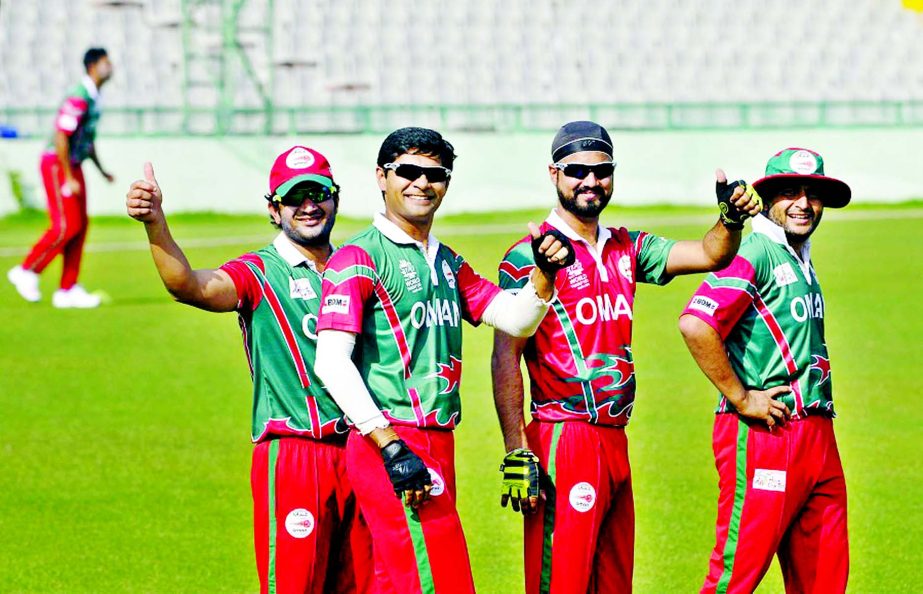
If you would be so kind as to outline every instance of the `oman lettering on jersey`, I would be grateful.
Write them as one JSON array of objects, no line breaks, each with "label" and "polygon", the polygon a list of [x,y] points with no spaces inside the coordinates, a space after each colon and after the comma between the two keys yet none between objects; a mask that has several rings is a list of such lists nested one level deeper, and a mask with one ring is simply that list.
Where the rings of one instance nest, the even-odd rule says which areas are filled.
[{"label": "oman lettering on jersey", "polygon": [[[798,417],[810,414],[834,415],[829,360],[824,335],[824,302],[820,286],[809,258],[799,258],[789,247],[780,228],[759,215],[754,221],[754,231],[744,239],[737,256],[727,269],[708,275],[682,313],[694,315],[712,326],[723,339],[733,368],[747,389],[766,389],[781,385],[791,386],[791,393],[778,398]],[[716,412],[732,412],[731,406],[722,395]]]},{"label": "oman lettering on jersey", "polygon": [[348,429],[346,419],[313,371],[316,348],[316,327],[320,301],[321,275],[306,264],[292,266],[275,246],[283,239],[277,239],[274,244],[231,261],[221,267],[234,281],[239,299],[238,313],[253,383],[252,440],[257,443],[273,436],[298,436],[323,439],[346,433]]},{"label": "oman lettering on jersey", "polygon": [[[601,228],[596,250],[591,248],[554,213],[541,227],[542,232],[555,227],[572,239],[576,254],[575,263],[557,275],[558,298],[527,345],[524,354],[531,382],[531,411],[534,418],[545,421],[580,420],[600,425],[623,426],[628,423],[633,407],[636,386],[631,346],[634,297],[637,282],[664,284],[671,280],[665,271],[667,257],[674,242],[643,232],[632,232],[625,229]],[[524,238],[510,248],[499,267],[500,287],[514,291],[524,286],[534,265],[529,238]]]},{"label": "oman lettering on jersey", "polygon": [[374,225],[342,246],[330,260],[324,275],[319,330],[332,329],[359,334],[354,358],[372,396],[391,423],[426,428],[454,428],[462,419],[459,393],[462,368],[462,319],[476,325],[490,302],[501,289],[478,275],[459,255],[430,236],[428,252],[379,214]]},{"label": "oman lettering on jersey", "polygon": [[[70,90],[58,110],[55,121],[55,132],[62,132],[69,137],[69,155],[71,163],[78,164],[85,160],[92,153],[95,140],[96,128],[101,114],[99,109],[97,100],[87,87],[85,82]],[[49,151],[55,151],[53,138],[45,150]]]}]

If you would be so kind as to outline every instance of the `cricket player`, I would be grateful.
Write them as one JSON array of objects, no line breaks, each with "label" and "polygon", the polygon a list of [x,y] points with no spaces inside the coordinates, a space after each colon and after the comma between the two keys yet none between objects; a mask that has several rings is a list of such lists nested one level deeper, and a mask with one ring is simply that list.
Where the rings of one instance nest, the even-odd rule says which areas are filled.
[{"label": "cricket player", "polygon": [[[720,218],[701,241],[674,241],[643,232],[599,225],[599,216],[611,199],[615,166],[611,135],[596,122],[576,121],[564,125],[553,139],[548,173],[559,201],[540,228],[561,232],[572,241],[577,260],[556,277],[558,298],[532,338],[512,337],[501,328],[496,331],[492,362],[494,396],[507,454],[501,467],[504,476],[501,504],[525,512],[525,569],[527,593],[631,592],[634,536],[633,496],[625,430],[631,414],[636,390],[631,340],[636,283],[666,284],[676,275],[715,270],[729,264],[739,246],[744,218],[759,212],[757,201],[743,186],[728,188],[723,172],[718,172]],[[535,265],[527,237],[512,246],[499,265],[500,286],[509,291],[520,291]],[[523,413],[524,393],[520,361],[525,358],[530,381],[532,422],[526,427]]]},{"label": "cricket player", "polygon": [[678,324],[693,358],[721,394],[714,423],[713,446],[719,481],[717,537],[702,593],[748,593],[754,591],[767,570],[774,554],[778,554],[787,592],[844,593],[848,572],[847,505],[844,475],[833,430],[833,409],[830,364],[824,333],[825,302],[810,256],[810,237],[819,224],[825,207],[838,208],[848,205],[852,192],[844,182],[825,176],[822,156],[811,150],[790,147],[770,157],[764,177],[752,184],[764,200],[765,210],[753,220],[752,229],[730,266],[707,277],[685,309]]},{"label": "cricket player", "polygon": [[474,272],[463,258],[430,234],[434,217],[448,189],[455,156],[453,146],[436,131],[420,128],[402,128],[388,135],[379,150],[376,173],[384,201],[384,213],[334,254],[325,271],[315,370],[355,427],[347,442],[347,468],[362,513],[372,534],[376,591],[391,593],[471,593],[474,589],[466,545],[456,506],[453,429],[461,420],[459,391],[462,369],[462,319],[476,326],[481,321],[518,337],[532,334],[554,297],[554,274],[573,257],[566,237],[552,233],[541,234],[531,223],[533,241],[530,248],[541,265],[514,297]]},{"label": "cricket player", "polygon": [[268,210],[272,225],[282,230],[270,245],[227,262],[219,268],[193,270],[170,233],[161,205],[163,196],[150,163],[145,165],[145,179],[134,182],[127,195],[128,215],[144,223],[155,264],[166,288],[176,300],[211,312],[237,312],[253,381],[252,439],[254,443],[251,478],[254,507],[254,536],[258,572],[262,594],[348,592],[366,592],[364,566],[370,569],[371,553],[356,511],[354,496],[346,476],[345,457],[346,420],[313,371],[322,274],[333,248],[329,242],[339,203],[339,192],[326,157],[311,148],[296,145],[277,156],[269,176]]},{"label": "cricket player", "polygon": [[41,156],[40,170],[47,197],[50,226],[34,246],[21,264],[8,271],[7,277],[23,298],[31,302],[38,302],[41,298],[39,287],[39,275],[57,255],[63,254],[63,268],[59,289],[53,294],[52,303],[55,308],[93,308],[100,305],[100,296],[89,293],[77,282],[88,224],[86,186],[81,164],[88,157],[108,182],[114,182],[114,176],[103,168],[96,153],[95,142],[96,128],[101,114],[99,106],[100,90],[112,75],[113,68],[105,49],[92,47],[85,53],[83,61],[86,73],[80,84],[71,90],[60,107],[56,117],[54,137]]}]

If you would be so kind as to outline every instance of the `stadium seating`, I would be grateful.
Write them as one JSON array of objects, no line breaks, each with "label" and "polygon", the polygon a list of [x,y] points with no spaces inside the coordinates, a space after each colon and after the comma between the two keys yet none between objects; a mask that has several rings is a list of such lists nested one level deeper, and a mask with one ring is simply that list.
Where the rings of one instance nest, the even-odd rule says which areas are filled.
[{"label": "stadium seating", "polygon": [[[787,0],[772,2],[664,0],[464,0],[290,0],[244,1],[235,24],[218,0],[47,0],[4,2],[0,11],[0,121],[4,109],[54,108],[65,88],[80,77],[80,54],[92,44],[107,47],[118,70],[105,95],[106,106],[145,109],[144,114],[123,113],[107,122],[107,129],[128,131],[137,125],[148,131],[176,128],[179,108],[265,108],[264,94],[277,109],[369,105],[451,106],[699,103],[889,101],[923,101],[923,15],[903,7],[901,0],[856,0],[824,3]],[[670,116],[648,110],[634,115],[623,110],[619,114],[629,126],[635,119],[655,122]],[[459,126],[476,128],[484,113],[475,109],[458,116]],[[558,113],[528,114],[522,125],[544,127],[543,119],[558,121]],[[20,116],[14,120],[20,128],[47,127],[47,118]],[[226,51],[229,30],[252,66],[249,72],[239,56]],[[356,125],[354,112],[336,116],[346,130]],[[207,132],[215,117],[199,116]],[[764,111],[751,124],[776,116]],[[239,120],[236,130],[249,131],[247,120]]]}]

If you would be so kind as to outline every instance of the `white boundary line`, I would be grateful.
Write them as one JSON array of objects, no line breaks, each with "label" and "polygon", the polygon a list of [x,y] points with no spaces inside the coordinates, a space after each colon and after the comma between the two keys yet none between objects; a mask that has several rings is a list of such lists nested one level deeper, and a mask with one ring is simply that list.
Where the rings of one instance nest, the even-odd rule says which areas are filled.
[{"label": "white boundary line", "polygon": [[[672,216],[628,217],[617,219],[606,219],[602,222],[607,225],[617,224],[631,229],[649,227],[671,227],[688,225],[707,224],[717,220],[717,215],[695,215]],[[923,218],[923,209],[907,209],[870,210],[851,212],[839,212],[825,219],[825,225],[838,222],[852,222],[861,221],[917,219]],[[527,230],[526,222],[516,224],[500,223],[477,225],[448,225],[442,228],[436,227],[436,236],[449,236],[470,235],[481,236],[517,233],[525,234]],[[272,240],[274,231],[268,230],[266,234],[223,237],[177,239],[182,248],[205,248],[232,245],[255,245],[267,243]],[[132,242],[111,242],[88,244],[85,248],[86,253],[105,253],[127,251],[149,251],[149,243],[142,241]],[[15,257],[27,255],[29,247],[0,247],[0,257]],[[334,235],[342,238],[353,233],[339,235],[334,231]]]}]

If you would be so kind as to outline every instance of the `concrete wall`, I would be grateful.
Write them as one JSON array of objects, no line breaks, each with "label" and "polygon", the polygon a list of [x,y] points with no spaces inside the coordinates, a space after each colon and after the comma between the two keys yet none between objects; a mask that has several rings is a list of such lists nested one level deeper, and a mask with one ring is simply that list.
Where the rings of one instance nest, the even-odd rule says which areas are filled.
[{"label": "concrete wall", "polygon": [[[897,129],[638,132],[613,132],[617,159],[615,202],[626,204],[662,203],[708,204],[713,201],[713,170],[722,166],[731,177],[759,178],[768,157],[781,148],[799,146],[815,149],[825,157],[827,173],[851,184],[856,202],[887,202],[923,197],[923,128]],[[101,138],[97,146],[103,163],[118,177],[114,185],[107,184],[88,161],[85,165],[92,214],[118,214],[124,212],[124,194],[132,181],[142,176],[142,162],[151,160],[164,193],[167,212],[210,210],[237,213],[262,213],[269,169],[274,156],[294,143],[303,143],[325,152],[344,191],[341,209],[345,214],[367,216],[380,208],[381,200],[374,178],[374,165],[381,137],[360,135],[292,137],[222,138]],[[498,135],[482,133],[449,133],[458,154],[452,185],[441,212],[463,212],[551,206],[554,196],[546,175],[551,134]],[[41,206],[45,200],[38,172],[38,161],[45,142],[36,140],[0,140],[0,215],[15,209],[6,173],[21,171],[28,199]]]}]

